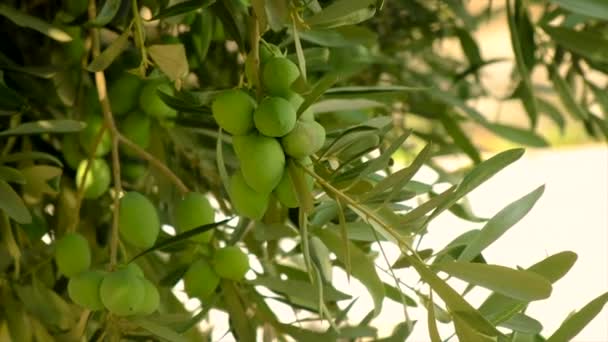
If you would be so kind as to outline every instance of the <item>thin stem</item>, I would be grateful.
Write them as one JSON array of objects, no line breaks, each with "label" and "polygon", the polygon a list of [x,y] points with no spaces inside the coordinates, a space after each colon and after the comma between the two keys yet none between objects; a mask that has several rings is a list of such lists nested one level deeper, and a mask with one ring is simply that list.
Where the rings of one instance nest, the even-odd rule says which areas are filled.
[{"label": "thin stem", "polygon": [[253,57],[254,70],[253,81],[256,88],[256,93],[258,100],[262,98],[263,94],[263,91],[261,83],[260,62],[259,52],[260,32],[259,22],[256,14],[254,10],[252,10],[251,19],[252,30],[251,31],[251,53],[249,57]]},{"label": "thin stem", "polygon": [[182,182],[180,178],[176,175],[163,163],[157,159],[145,150],[136,144],[131,141],[123,135],[117,132],[117,136],[120,143],[124,144],[128,147],[135,151],[139,156],[147,161],[155,167],[175,184],[183,194],[184,194],[190,191],[186,185]]},{"label": "thin stem", "polygon": [[[119,143],[118,138],[119,134],[112,114],[110,102],[107,93],[107,89],[105,75],[103,71],[99,71],[94,73],[96,87],[104,118],[105,126],[110,130],[112,142],[112,168],[115,194],[113,205],[114,209],[112,225],[112,230],[110,248],[110,268],[113,268],[117,260],[117,249],[119,240],[118,233],[119,204],[120,196],[122,192],[122,188],[120,170],[120,160],[118,150]],[[95,58],[100,55],[100,36],[99,29],[91,28],[92,46],[92,57]],[[96,4],[94,0],[90,0],[88,12],[90,20],[96,17]]]},{"label": "thin stem", "polygon": [[310,175],[324,188],[339,197],[350,206],[351,206],[362,212],[365,216],[366,220],[370,220],[373,221],[384,228],[395,240],[399,242],[400,249],[403,247],[412,253],[414,257],[415,257],[422,261],[416,252],[410,247],[408,242],[404,240],[402,236],[380,218],[379,218],[375,212],[369,210],[341,191],[334,187],[322,177],[317,174],[313,171],[308,169],[298,162],[297,162],[304,171]]},{"label": "thin stem", "polygon": [[135,23],[135,35],[134,39],[140,51],[142,60],[139,67],[141,75],[145,75],[145,71],[147,67],[148,63],[147,55],[147,51],[145,47],[145,39],[142,28],[143,26],[140,15],[139,11],[139,7],[136,0],[132,0],[132,13]]}]

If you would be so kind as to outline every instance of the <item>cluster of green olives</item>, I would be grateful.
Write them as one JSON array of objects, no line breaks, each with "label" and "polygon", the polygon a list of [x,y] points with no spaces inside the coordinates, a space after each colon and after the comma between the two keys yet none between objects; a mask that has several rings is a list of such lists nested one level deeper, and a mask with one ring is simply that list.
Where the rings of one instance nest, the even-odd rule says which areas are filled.
[{"label": "cluster of green olives", "polygon": [[[235,89],[220,93],[212,103],[213,116],[220,127],[232,135],[233,146],[240,163],[240,168],[231,178],[229,190],[233,206],[239,214],[257,220],[262,218],[266,211],[271,193],[285,206],[293,208],[299,206],[294,186],[286,167],[291,159],[299,161],[303,165],[311,165],[310,156],[323,147],[325,140],[325,128],[315,121],[313,110],[308,109],[297,115],[299,107],[304,103],[303,97],[291,89],[292,84],[300,77],[299,69],[294,63],[285,57],[273,55],[274,56],[261,56],[262,66],[262,81],[265,91],[265,97],[258,103],[244,90]],[[312,188],[312,178],[306,181]]]},{"label": "cluster of green olives", "polygon": [[[144,81],[135,75],[124,73],[112,82],[108,89],[108,96],[113,114],[118,120],[119,129],[123,135],[142,148],[146,148],[150,145],[152,118],[163,119],[175,117],[178,113],[163,102],[156,90],[172,94],[172,87],[163,80],[152,80]],[[67,165],[76,170],[76,185],[82,184],[84,197],[90,199],[98,198],[108,190],[111,178],[110,168],[104,157],[111,151],[111,134],[107,129],[102,136],[100,142],[94,152],[94,158],[85,180],[84,176],[88,161],[87,156],[93,148],[97,137],[104,124],[99,103],[95,91],[91,90],[86,95],[85,106],[90,112],[83,118],[87,126],[77,135],[65,134],[62,146],[63,155]],[[137,157],[133,150],[125,146],[121,146],[120,152],[127,159],[124,163],[123,172],[128,178],[137,179],[137,175],[128,177],[133,174],[141,174],[146,171],[144,166],[138,163],[128,159]]]},{"label": "cluster of green olives", "polygon": [[234,281],[238,281],[242,280],[249,269],[249,263],[247,254],[242,251],[239,247],[233,246],[228,246],[215,251],[210,261],[204,258],[201,258],[195,261],[190,265],[183,278],[186,292],[191,297],[197,297],[203,299],[207,299],[214,293],[222,278]]},{"label": "cluster of green olives", "polygon": [[91,263],[91,254],[87,240],[81,235],[77,233],[68,233],[56,242],[55,249],[55,262],[60,272],[69,278],[68,287],[68,294],[73,302],[85,308],[93,311],[106,309],[113,314],[120,316],[141,315],[150,315],[158,309],[160,301],[160,297],[157,289],[152,282],[145,278],[142,270],[134,263],[123,266],[112,272],[90,269]]}]

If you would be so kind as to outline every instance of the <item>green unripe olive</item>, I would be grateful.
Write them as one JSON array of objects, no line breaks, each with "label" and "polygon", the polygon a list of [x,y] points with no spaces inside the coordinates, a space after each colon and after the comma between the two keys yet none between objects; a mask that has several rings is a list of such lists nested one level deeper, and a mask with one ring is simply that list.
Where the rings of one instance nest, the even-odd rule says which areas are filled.
[{"label": "green unripe olive", "polygon": [[253,114],[255,107],[255,102],[253,98],[243,91],[235,89],[223,92],[216,97],[212,104],[212,112],[215,119],[219,126],[224,130],[234,135],[244,135],[253,129]]},{"label": "green unripe olive", "polygon": [[266,44],[262,43],[259,47],[259,52],[260,64],[263,65],[269,60],[274,57],[279,57],[281,56],[281,52],[279,48],[275,45],[267,43]]},{"label": "green unripe olive", "polygon": [[145,290],[145,286],[142,278],[138,277],[126,269],[121,269],[106,275],[102,281],[100,288],[100,297],[103,304],[111,313],[120,316],[126,316],[138,313],[143,302]]},{"label": "green unripe olive", "polygon": [[279,97],[268,97],[263,99],[254,113],[254,122],[258,131],[264,135],[272,137],[280,137],[285,135],[291,131],[294,127],[296,122],[296,113],[289,101]]},{"label": "green unripe olive", "polygon": [[299,107],[303,104],[304,100],[304,99],[301,95],[296,92],[292,91],[290,91],[285,94],[284,98],[289,101],[289,103],[293,106],[294,110],[298,111]]},{"label": "green unripe olive", "polygon": [[100,290],[101,284],[107,272],[96,270],[92,270],[90,271],[86,271],[72,277],[68,283],[68,295],[73,302],[89,310],[99,310],[103,309],[103,304],[100,297]]},{"label": "green unripe olive", "polygon": [[145,84],[141,90],[139,98],[139,106],[147,115],[161,119],[164,118],[171,118],[177,116],[177,112],[162,101],[156,90],[172,95],[173,95],[173,90],[170,85],[161,81],[152,81]]},{"label": "green unripe olive", "polygon": [[[145,150],[149,145],[150,141],[151,121],[150,117],[140,112],[134,112],[127,115],[121,123],[121,132],[123,132],[124,136]],[[121,151],[128,156],[135,157],[133,156],[138,156],[133,150],[125,145],[121,145]]]},{"label": "green unripe olive", "polygon": [[266,62],[263,68],[262,82],[270,94],[277,96],[286,95],[290,90],[291,85],[299,78],[300,72],[296,64],[284,57],[273,57]]},{"label": "green unripe olive", "polygon": [[74,276],[88,269],[91,263],[91,252],[87,240],[81,235],[77,233],[68,233],[56,242],[55,247],[55,261],[58,268],[61,273],[68,277]]},{"label": "green unripe olive", "polygon": [[141,278],[145,278],[145,276],[142,269],[135,263],[133,262],[129,263],[129,264],[121,266],[120,269],[123,269],[131,273],[136,276]]},{"label": "green unripe olive", "polygon": [[136,76],[128,73],[123,73],[121,77],[114,81],[108,89],[108,95],[112,108],[112,113],[116,115],[123,115],[130,112],[132,110],[137,106],[139,93],[142,83],[140,79]]},{"label": "green unripe olive", "polygon": [[203,299],[208,298],[215,290],[219,284],[220,278],[215,272],[209,263],[203,259],[199,259],[192,263],[183,277],[185,290],[190,297],[197,297]]},{"label": "green unripe olive", "polygon": [[[97,136],[99,133],[103,126],[103,118],[97,115],[91,114],[86,119],[86,127],[79,133],[80,144],[87,155],[92,149],[95,143]],[[95,151],[95,156],[100,157],[106,155],[110,151],[112,143],[111,140],[111,134],[107,128],[102,135],[102,137]]]},{"label": "green unripe olive", "polygon": [[[297,112],[299,108],[303,103],[304,102],[304,98],[296,92],[290,91],[285,97],[291,104]],[[309,107],[298,117],[299,120],[308,121],[314,121],[314,114],[313,110]]]},{"label": "green unripe olive", "polygon": [[154,204],[145,196],[137,192],[127,192],[120,200],[119,222],[118,224],[121,235],[124,240],[137,247],[145,249],[153,246],[158,236],[160,229],[160,221]]},{"label": "green unripe olive", "polygon": [[[294,208],[299,207],[299,203],[297,193],[292,181],[290,172],[288,171],[289,165],[285,170],[282,178],[278,186],[275,188],[274,193],[278,200],[286,207],[290,208]],[[297,170],[304,178],[309,189],[312,190],[313,184],[313,178],[308,174],[303,171]],[[312,162],[310,158],[307,157],[301,160],[301,164],[305,167],[312,167]]]},{"label": "green unripe olive", "polygon": [[137,182],[142,179],[145,175],[148,169],[147,165],[142,163],[136,162],[121,162],[121,174],[124,178],[130,182]]},{"label": "green unripe olive", "polygon": [[93,159],[85,179],[84,175],[89,161],[86,159],[81,161],[77,168],[76,179],[76,184],[78,188],[83,187],[84,191],[84,197],[88,199],[94,199],[98,198],[108,190],[110,184],[111,176],[110,169],[107,163],[104,159]]},{"label": "green unripe olive", "polygon": [[77,168],[81,160],[86,158],[85,154],[81,150],[80,145],[78,140],[78,136],[74,134],[64,134],[62,141],[62,146],[61,150],[64,158],[68,166],[73,169]]},{"label": "green unripe olive", "polygon": [[160,302],[160,298],[158,290],[154,284],[150,281],[144,278],[140,278],[143,283],[144,290],[143,298],[138,310],[137,314],[144,315],[149,315],[153,313],[158,309]]},{"label": "green unripe olive", "polygon": [[[176,230],[181,233],[204,225],[213,223],[215,218],[215,212],[205,195],[197,192],[189,192],[182,199],[178,201],[174,209],[174,221]],[[193,240],[204,243],[208,243],[212,237],[213,231],[209,230],[192,238]]]},{"label": "green unripe olive", "polygon": [[77,17],[84,13],[87,9],[88,1],[86,0],[67,0],[62,4],[64,4],[66,12],[67,12],[74,17]]},{"label": "green unripe olive", "polygon": [[268,194],[257,192],[247,184],[243,175],[240,171],[237,171],[231,178],[229,190],[232,204],[235,210],[238,214],[254,220],[260,220],[265,214],[268,204]]},{"label": "green unripe olive", "polygon": [[278,184],[282,176],[285,165],[285,156],[281,145],[276,139],[259,135],[248,135],[246,136],[233,136],[233,143],[237,156],[239,159],[242,173],[248,185],[256,191],[260,193],[270,193]]},{"label": "green unripe olive", "polygon": [[245,253],[239,248],[235,246],[228,246],[216,251],[213,257],[213,268],[218,275],[222,278],[238,281],[243,279],[246,273],[249,269],[249,262],[247,254]]},{"label": "green unripe olive", "polygon": [[285,152],[288,155],[295,158],[303,158],[311,155],[323,147],[325,140],[325,129],[321,125],[314,121],[310,121],[298,120],[294,129],[289,134],[282,138],[281,142]]}]

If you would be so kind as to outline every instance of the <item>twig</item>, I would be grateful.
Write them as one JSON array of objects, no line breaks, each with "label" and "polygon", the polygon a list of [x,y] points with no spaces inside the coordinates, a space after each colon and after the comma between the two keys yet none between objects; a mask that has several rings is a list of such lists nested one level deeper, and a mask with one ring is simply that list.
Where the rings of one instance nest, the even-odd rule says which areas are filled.
[{"label": "twig", "polygon": [[[120,162],[118,150],[119,143],[118,138],[119,134],[112,114],[110,102],[107,96],[107,91],[105,75],[103,71],[97,71],[95,74],[95,83],[105,122],[105,126],[110,130],[112,142],[112,168],[115,192],[113,204],[114,208],[112,227],[112,231],[110,247],[110,265],[111,269],[115,265],[117,260],[118,234],[119,205],[120,195],[122,192],[122,188],[120,170]],[[100,38],[99,29],[91,28],[92,46],[92,57],[95,58],[100,55]],[[96,16],[96,4],[94,0],[90,0],[88,11],[89,19],[93,20]]]},{"label": "twig", "polygon": [[149,162],[174,183],[179,189],[183,194],[189,192],[188,187],[182,182],[180,178],[176,175],[163,163],[139,146],[131,141],[123,135],[118,132],[117,131],[117,135],[119,142],[124,144],[128,147],[135,151],[139,156]]}]

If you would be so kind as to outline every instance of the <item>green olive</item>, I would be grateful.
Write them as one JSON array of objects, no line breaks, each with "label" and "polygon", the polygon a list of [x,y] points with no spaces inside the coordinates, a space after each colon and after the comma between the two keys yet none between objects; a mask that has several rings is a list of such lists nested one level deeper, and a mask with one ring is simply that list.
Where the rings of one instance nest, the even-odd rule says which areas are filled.
[{"label": "green olive", "polygon": [[172,118],[177,116],[177,112],[166,104],[160,97],[156,91],[160,91],[168,94],[169,95],[173,95],[173,90],[171,86],[163,81],[148,81],[143,87],[140,93],[139,100],[139,106],[147,115],[161,119],[166,118]]},{"label": "green olive", "polygon": [[96,270],[92,270],[90,271],[85,271],[74,276],[68,281],[68,295],[73,302],[89,310],[99,310],[103,309],[103,304],[100,297],[100,290],[101,284],[107,272]]},{"label": "green olive", "polygon": [[[177,202],[174,211],[174,221],[177,231],[181,233],[214,222],[215,214],[214,210],[205,195],[197,192],[190,192]],[[194,236],[193,240],[204,243],[208,243],[212,236],[213,231],[210,230],[201,234]]]},{"label": "green olive", "polygon": [[215,272],[207,261],[203,259],[199,259],[192,263],[185,274],[183,279],[186,293],[191,297],[197,297],[203,299],[205,299],[215,292],[215,290],[219,284],[220,280],[219,276]]},{"label": "green olive", "polygon": [[279,97],[268,97],[263,99],[254,113],[254,123],[259,132],[266,136],[273,137],[280,137],[285,135],[291,131],[294,127],[296,122],[296,112],[288,101]]},{"label": "green olive", "polygon": [[137,314],[144,315],[149,315],[155,312],[158,308],[160,304],[160,298],[158,290],[154,284],[150,281],[146,279],[141,278],[144,288],[144,292],[142,302],[139,307]]},{"label": "green olive", "polygon": [[257,192],[248,185],[240,171],[238,171],[231,178],[229,190],[232,204],[236,212],[240,215],[256,220],[260,220],[264,215],[266,211],[269,199],[267,194]]},{"label": "green olive", "polygon": [[[145,149],[149,146],[151,130],[151,121],[150,117],[140,112],[134,112],[127,115],[120,125],[121,131],[125,137],[143,149]],[[132,157],[136,157],[139,155],[132,149],[123,145],[120,146],[123,153],[128,156]]]},{"label": "green olive", "polygon": [[83,236],[77,233],[68,233],[56,242],[55,247],[55,261],[60,272],[68,277],[74,276],[88,269],[91,264],[91,254],[88,242]]},{"label": "green olive", "polygon": [[[95,114],[91,114],[86,119],[86,127],[79,133],[80,144],[87,155],[93,149],[97,137],[103,126],[103,118]],[[95,151],[95,156],[100,157],[106,155],[111,149],[112,144],[111,135],[107,128],[102,135],[102,137]]]},{"label": "green olive", "polygon": [[[112,108],[112,113],[115,115],[123,115],[128,113],[137,106],[139,93],[142,83],[139,77],[125,72],[116,80],[112,83],[108,90],[108,95]],[[125,131],[126,134],[129,131]]]},{"label": "green olive", "polygon": [[82,186],[84,190],[84,197],[88,199],[96,199],[103,195],[109,188],[111,177],[110,169],[107,163],[104,159],[93,159],[85,179],[84,175],[89,161],[85,159],[81,161],[77,168],[76,179],[76,184],[79,188]]},{"label": "green olive", "polygon": [[242,135],[246,134],[253,129],[253,114],[255,107],[255,100],[244,91],[235,89],[223,92],[216,97],[212,104],[212,112],[215,119],[219,126],[224,130],[234,135]]},{"label": "green olive", "polygon": [[[299,202],[298,197],[289,172],[287,167],[279,184],[275,189],[274,193],[278,200],[286,207],[290,208],[294,208],[299,207]],[[306,182],[309,189],[312,190],[313,184],[313,178],[308,174],[302,171],[302,174]],[[312,162],[310,158],[307,157],[301,160],[301,164],[305,167],[312,167]]]},{"label": "green olive", "polygon": [[299,78],[300,72],[296,64],[284,57],[273,57],[266,62],[263,68],[263,73],[262,80],[264,85],[270,94],[277,96],[283,96],[289,93],[291,85]]},{"label": "green olive", "polygon": [[160,223],[157,211],[153,203],[145,196],[137,192],[127,192],[120,200],[119,223],[118,225],[122,238],[134,246],[145,249],[153,246],[158,236],[160,229]]},{"label": "green olive", "polygon": [[270,193],[278,184],[282,176],[285,165],[285,156],[281,145],[276,139],[259,135],[252,134],[245,136],[237,136],[233,137],[233,143],[237,156],[239,159],[242,173],[248,185],[256,191],[260,193]]},{"label": "green olive", "polygon": [[142,278],[138,277],[127,269],[120,269],[106,275],[102,281],[100,288],[100,297],[103,304],[111,313],[120,316],[126,316],[138,313],[144,300],[145,288],[144,282]]},{"label": "green olive", "polygon": [[222,278],[238,281],[243,279],[246,273],[249,269],[249,260],[247,254],[245,253],[239,248],[235,246],[229,246],[218,250],[214,253],[212,264],[213,264],[213,268],[218,275]]},{"label": "green olive", "polygon": [[314,121],[307,121],[299,120],[296,124],[295,128],[288,134],[282,138],[281,142],[286,154],[295,158],[303,158],[311,155],[323,147],[325,140],[325,129],[321,125]]}]

